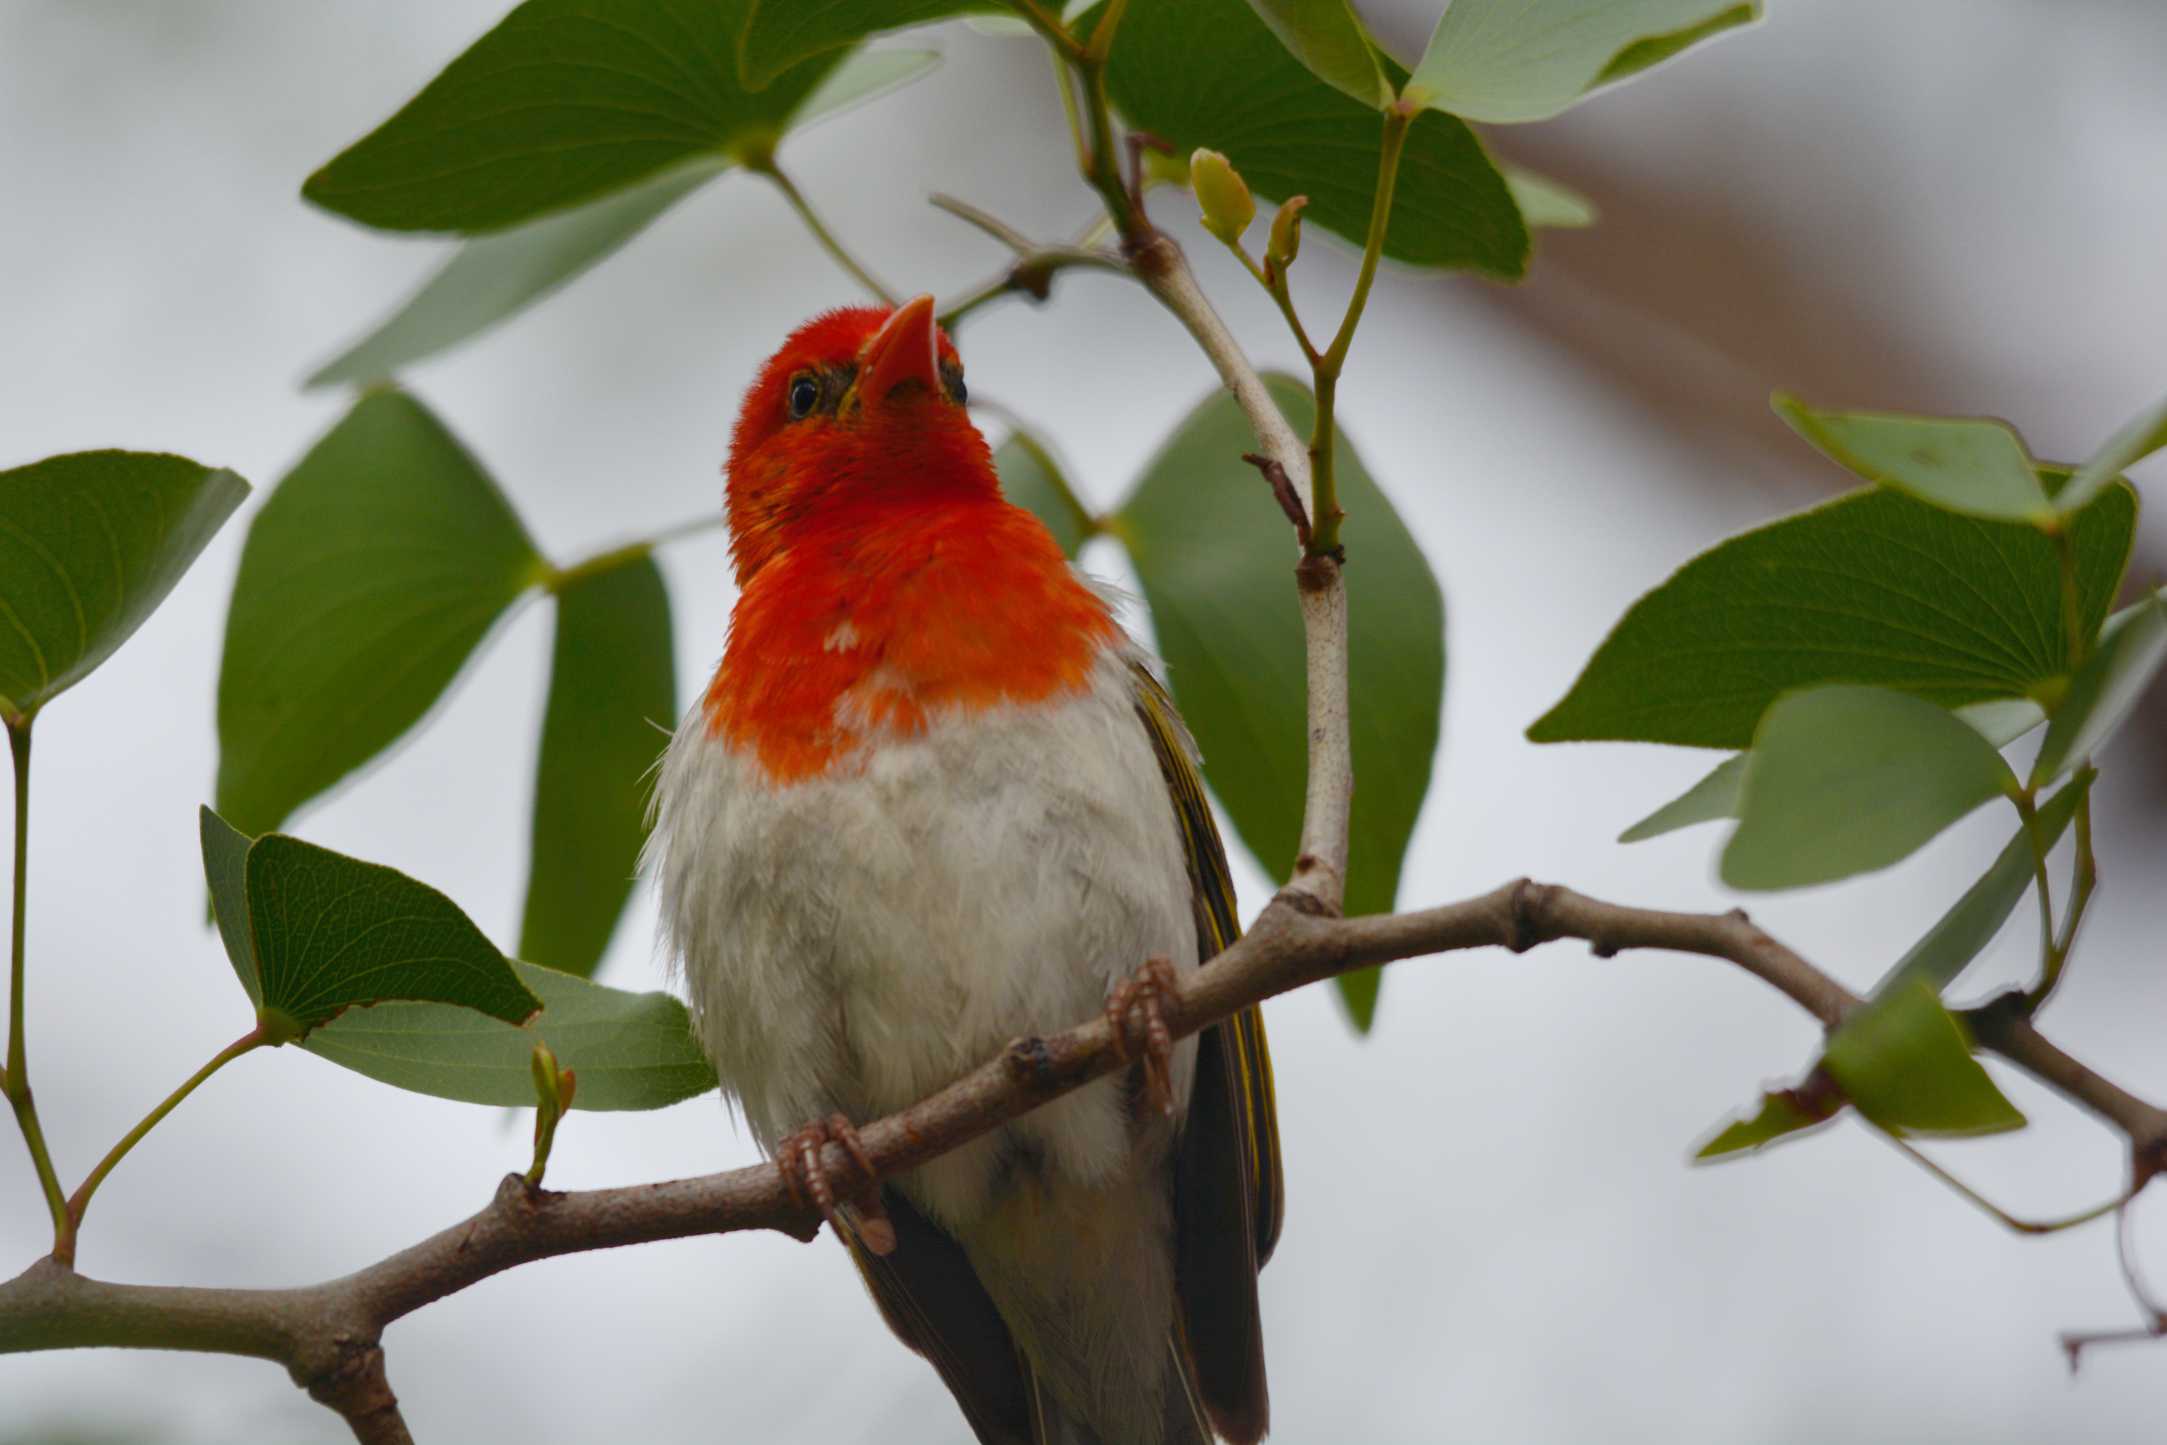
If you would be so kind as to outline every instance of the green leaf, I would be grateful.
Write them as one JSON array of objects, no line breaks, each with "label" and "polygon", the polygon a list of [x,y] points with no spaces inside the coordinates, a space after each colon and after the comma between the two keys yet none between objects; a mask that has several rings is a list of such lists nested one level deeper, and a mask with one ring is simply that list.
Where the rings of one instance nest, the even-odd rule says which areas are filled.
[{"label": "green leaf", "polygon": [[1703,822],[1737,816],[1748,753],[1741,752],[1725,759],[1685,793],[1628,828],[1618,838],[1621,843],[1638,842]]},{"label": "green leaf", "polygon": [[2103,639],[2075,676],[2056,711],[2032,770],[2033,786],[2054,780],[2078,762],[2091,758],[2119,729],[2167,660],[2167,601],[2156,591]]},{"label": "green leaf", "polygon": [[1758,19],[1759,4],[1716,0],[1451,0],[1402,94],[1453,114],[1492,123],[1537,121],[1563,112],[1596,89],[1634,75],[1717,33]]},{"label": "green leaf", "polygon": [[656,1109],[716,1088],[716,1076],[696,1040],[685,1006],[666,993],[627,993],[531,963],[511,963],[520,981],[542,1000],[542,1013],[519,1028],[468,1010],[431,1004],[393,1003],[347,1012],[307,1038],[303,1047],[330,1061],[384,1083],[441,1098],[504,1107],[532,1106],[535,1094],[530,1062],[535,1041],[546,1042],[562,1067],[576,1070],[578,1081],[572,1108],[595,1111]]},{"label": "green leaf", "polygon": [[0,473],[0,713],[13,720],[29,716],[111,656],[155,610],[250,489],[239,476],[171,455],[120,451],[95,451],[58,456]]},{"label": "green leaf", "polygon": [[[1274,877],[1283,882],[1298,850],[1302,789],[1307,763],[1303,638],[1293,573],[1298,554],[1290,529],[1259,476],[1240,456],[1255,443],[1233,398],[1217,391],[1190,414],[1146,468],[1142,481],[1111,524],[1137,568],[1176,700],[1203,753],[1207,778],[1247,848]],[[1426,793],[1438,740],[1445,666],[1443,598],[1427,562],[1342,431],[1337,465],[1348,565],[1353,766],[1356,777],[1346,909],[1351,914],[1390,912],[1394,905],[1405,846]],[[1306,388],[1286,377],[1272,377],[1270,391],[1298,433],[1309,428],[1315,406]],[[1356,975],[1341,988],[1359,1023],[1374,1004],[1374,983]]]},{"label": "green leaf", "polygon": [[[1739,753],[1727,758],[1688,791],[1626,830],[1618,839],[1622,843],[1642,841],[1703,822],[1738,816],[1738,805],[1747,754]],[[1998,749],[2042,723],[2046,717],[2037,704],[2026,699],[1991,700],[1954,709],[1954,713]]]},{"label": "green leaf", "polygon": [[[2020,697],[2070,671],[2067,638],[2060,611],[2060,574],[2053,541],[2031,526],[1959,516],[1891,490],[1871,488],[1729,539],[1690,562],[1628,610],[1562,700],[1528,730],[1532,741],[1625,740],[1737,749],[1749,745],[1760,714],[1781,693],[1832,682],[1870,684],[1913,693],[1951,707],[1992,698]],[[2135,493],[2121,485],[2100,494],[2072,523],[2081,617],[2088,633],[2104,618],[2126,566],[2136,518]]]},{"label": "green leaf", "polygon": [[391,868],[358,860],[277,833],[256,840],[246,858],[246,892],[263,1008],[277,1010],[310,1030],[350,1007],[398,999],[454,1004],[517,1024],[542,1005],[514,976],[503,956],[447,897]]},{"label": "green leaf", "polygon": [[1375,50],[1347,0],[1248,0],[1249,6],[1289,51],[1315,76],[1364,105],[1380,110],[1394,100],[1394,90],[1384,79]]},{"label": "green leaf", "polygon": [[1597,220],[1597,209],[1588,198],[1559,182],[1519,166],[1505,165],[1503,171],[1511,196],[1529,229],[1575,229],[1591,227]]},{"label": "green leaf", "polygon": [[1078,501],[1065,476],[1064,470],[1041,440],[1023,429],[1014,430],[993,456],[1003,493],[1009,502],[1032,512],[1049,530],[1065,556],[1073,560],[1085,541],[1096,531],[1096,524]]},{"label": "green leaf", "polygon": [[762,91],[786,71],[804,61],[848,47],[873,34],[917,26],[963,14],[1014,14],[1001,0],[748,0],[738,0],[738,6],[745,15],[739,46],[739,75],[750,90]]},{"label": "green leaf", "polygon": [[[2033,882],[2036,874],[2034,848],[2030,831],[2022,827],[1981,878],[1920,938],[1877,984],[1872,995],[1878,1000],[1911,983],[1922,983],[1936,994],[1950,985],[1998,933]],[[2092,778],[2088,776],[2073,781],[2037,810],[2036,821],[2042,849],[2051,849],[2066,829]]]},{"label": "green leaf", "polygon": [[1722,855],[1721,876],[1733,888],[1778,889],[1831,881],[1896,863],[1980,804],[2018,789],[2015,777],[1994,747],[1963,722],[1931,702],[1875,687],[1829,686],[1786,696],[1766,712],[1748,756],[1740,793],[1740,824]]},{"label": "green leaf", "polygon": [[[1361,244],[1371,216],[1382,122],[1376,111],[1319,80],[1293,58],[1242,0],[1131,0],[1109,58],[1107,81],[1111,98],[1131,124],[1165,139],[1184,155],[1205,146],[1225,153],[1256,194],[1276,202],[1301,193],[1311,200],[1303,220]],[[1390,258],[1424,267],[1463,267],[1508,280],[1523,275],[1528,260],[1528,234],[1507,185],[1473,133],[1458,119],[1432,112],[1417,118],[1405,142],[1384,251]],[[1387,77],[1397,83],[1402,73],[1386,60]],[[1080,22],[1086,31],[1100,11]]]},{"label": "green leaf", "polygon": [[2126,423],[2075,472],[2057,499],[2064,514],[2080,509],[2127,468],[2167,444],[2167,399],[2163,399]]},{"label": "green leaf", "polygon": [[[414,296],[358,343],[308,377],[308,387],[368,383],[389,378],[402,367],[470,339],[551,294],[621,248],[681,199],[731,167],[731,158],[704,154],[597,200],[464,243]],[[852,56],[828,76],[787,122],[792,130],[930,72],[939,59],[931,52],[884,51]]]},{"label": "green leaf", "polygon": [[1852,1012],[1831,1036],[1822,1065],[1866,1119],[1892,1134],[1967,1136],[2003,1132],[2023,1127],[2026,1121],[1973,1057],[1961,1026],[1923,982],[1911,982]]},{"label": "green leaf", "polygon": [[833,55],[792,69],[756,95],[740,83],[735,48],[752,0],[705,0],[690,17],[674,0],[526,0],[432,80],[412,101],[309,178],[302,194],[313,203],[375,228],[475,233],[509,227],[625,189],[700,157],[739,159],[771,151],[788,119],[841,58]]},{"label": "green leaf", "polygon": [[494,483],[432,414],[408,395],[366,394],[277,487],[250,527],[229,612],[218,698],[220,757],[216,807],[242,831],[259,834],[372,758],[421,718],[497,619],[547,569]]},{"label": "green leaf", "polygon": [[661,574],[644,547],[607,566],[583,573],[559,588],[553,663],[537,771],[530,872],[518,953],[535,962],[583,976],[592,974],[609,941],[630,889],[645,836],[648,778],[676,716],[670,606]]},{"label": "green leaf", "polygon": [[1993,419],[1941,418],[1885,413],[1818,412],[1780,391],[1772,399],[1772,407],[1793,429],[1828,457],[1866,481],[1896,487],[1945,509],[1976,516],[2039,523],[2056,515],[2020,437],[2005,423]]},{"label": "green leaf", "polygon": [[311,388],[386,380],[402,367],[468,340],[547,296],[620,248],[685,196],[728,168],[728,161],[703,157],[593,202],[467,242],[407,302],[360,341],[312,374],[304,384]]},{"label": "green leaf", "polygon": [[199,832],[203,864],[211,898],[212,913],[226,954],[240,983],[254,1005],[262,1005],[261,990],[251,940],[246,891],[246,857],[254,840],[230,826],[211,809],[199,807]]},{"label": "green leaf", "polygon": [[1695,1161],[1706,1161],[1760,1148],[1790,1135],[1815,1128],[1835,1117],[1842,1107],[1842,1098],[1824,1085],[1819,1091],[1808,1086],[1764,1092],[1754,1115],[1736,1119],[1716,1132],[1695,1152]]},{"label": "green leaf", "polygon": [[348,1009],[391,1000],[420,1000],[475,1010],[516,1025],[542,1005],[522,984],[503,957],[449,898],[399,872],[277,834],[250,841],[208,809],[200,817],[206,874],[228,954],[260,1012],[276,1015],[304,1034]]}]

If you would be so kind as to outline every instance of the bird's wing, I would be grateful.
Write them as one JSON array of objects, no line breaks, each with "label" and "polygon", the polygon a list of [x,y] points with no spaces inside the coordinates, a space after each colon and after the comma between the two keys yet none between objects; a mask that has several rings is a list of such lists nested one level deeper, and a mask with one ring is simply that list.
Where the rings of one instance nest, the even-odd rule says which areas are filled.
[{"label": "bird's wing", "polygon": [[947,1233],[925,1218],[898,1189],[883,1187],[881,1200],[897,1236],[897,1247],[885,1256],[872,1254],[852,1229],[842,1232],[851,1257],[888,1326],[908,1346],[928,1359],[953,1394],[981,1445],[1043,1445],[1035,1379],[961,1246]]},{"label": "bird's wing", "polygon": [[[1182,1332],[1207,1411],[1219,1433],[1234,1442],[1260,1439],[1269,1420],[1256,1275],[1276,1244],[1282,1219],[1283,1181],[1270,1062],[1262,1015],[1253,1007],[1200,1033],[1194,1085],[1176,1167],[1177,1277]],[[1200,959],[1207,961],[1239,937],[1232,883],[1190,740],[1168,693],[1143,665],[1134,666],[1138,711],[1160,762],[1184,842],[1195,900]]]}]

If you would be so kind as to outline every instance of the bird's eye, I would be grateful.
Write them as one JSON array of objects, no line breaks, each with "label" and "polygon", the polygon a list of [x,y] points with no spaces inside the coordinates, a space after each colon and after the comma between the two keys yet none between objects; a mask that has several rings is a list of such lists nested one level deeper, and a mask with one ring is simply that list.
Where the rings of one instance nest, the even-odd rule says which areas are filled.
[{"label": "bird's eye", "polygon": [[953,361],[943,360],[939,368],[944,390],[952,401],[959,406],[967,403],[968,394],[960,364]]},{"label": "bird's eye", "polygon": [[794,421],[804,418],[812,411],[819,401],[820,389],[818,382],[812,375],[801,373],[791,380],[787,400],[790,419]]}]

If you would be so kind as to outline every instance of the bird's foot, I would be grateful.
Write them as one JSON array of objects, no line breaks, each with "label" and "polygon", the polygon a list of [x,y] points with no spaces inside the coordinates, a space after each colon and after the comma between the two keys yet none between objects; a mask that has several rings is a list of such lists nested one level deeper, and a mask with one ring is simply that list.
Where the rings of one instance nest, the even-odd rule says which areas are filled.
[{"label": "bird's foot", "polygon": [[1161,1001],[1176,990],[1179,980],[1171,961],[1164,957],[1148,958],[1136,973],[1116,986],[1107,999],[1106,1012],[1117,1056],[1126,1062],[1132,1059],[1131,1014],[1142,1014],[1140,1050],[1146,1096],[1161,1113],[1172,1118],[1175,1106],[1172,1087],[1172,1036],[1163,1016]]},{"label": "bird's foot", "polygon": [[855,1191],[849,1201],[856,1217],[850,1228],[871,1253],[884,1256],[896,1248],[896,1233],[881,1204],[878,1172],[852,1123],[839,1112],[801,1128],[779,1140],[773,1156],[789,1192],[798,1205],[814,1207],[841,1238],[847,1226],[840,1216],[837,1180],[831,1177],[824,1163],[824,1147],[831,1142],[841,1147],[850,1162],[852,1178],[845,1185]]}]

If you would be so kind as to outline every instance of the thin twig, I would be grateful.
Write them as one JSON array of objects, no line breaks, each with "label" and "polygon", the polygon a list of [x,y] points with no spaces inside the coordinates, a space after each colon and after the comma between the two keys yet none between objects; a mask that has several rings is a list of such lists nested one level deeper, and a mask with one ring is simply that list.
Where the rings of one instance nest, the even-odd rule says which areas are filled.
[{"label": "thin twig", "polygon": [[[207,1350],[280,1360],[311,1393],[366,1403],[382,1377],[369,1357],[389,1323],[490,1276],[542,1258],[665,1239],[767,1228],[811,1239],[818,1213],[793,1199],[777,1168],[765,1164],[692,1179],[572,1193],[531,1190],[518,1175],[507,1176],[489,1205],[465,1221],[346,1277],[299,1289],[236,1289],[127,1285],[90,1279],[46,1259],[0,1287],[0,1353],[92,1346]],[[1859,1002],[1849,991],[1739,914],[1675,913],[1610,904],[1565,889],[1520,880],[1459,903],[1397,915],[1338,919],[1319,916],[1303,894],[1286,889],[1232,947],[1164,992],[1160,1013],[1172,1037],[1186,1036],[1264,998],[1362,967],[1421,955],[1496,946],[1522,951],[1557,939],[1581,938],[1605,958],[1629,949],[1662,949],[1728,959],[1832,1026]],[[949,1088],[858,1131],[868,1158],[882,1178],[916,1167],[1117,1067],[1123,1050],[1103,1013],[1062,1034],[1019,1040]],[[2107,1085],[2095,1075],[2067,1076],[2054,1062],[2055,1051],[2020,1017],[2018,1031],[1999,1036],[1995,1051],[2104,1115],[2153,1130],[2148,1147],[2167,1141],[2167,1118]],[[841,1145],[829,1144],[824,1167],[839,1174],[855,1166]]]},{"label": "thin twig", "polygon": [[779,168],[772,154],[752,157],[746,161],[747,167],[770,180],[778,189],[802,222],[832,259],[877,300],[886,305],[894,306],[898,298],[846,249],[837,237],[818,215],[788,175]]},{"label": "thin twig", "polygon": [[1083,244],[1038,243],[994,215],[951,195],[936,193],[928,198],[931,204],[989,235],[1011,251],[1015,259],[1001,272],[940,309],[939,324],[950,331],[983,306],[1006,295],[1022,294],[1041,302],[1049,297],[1054,276],[1065,270],[1085,268],[1129,275],[1129,266],[1118,254]]}]

